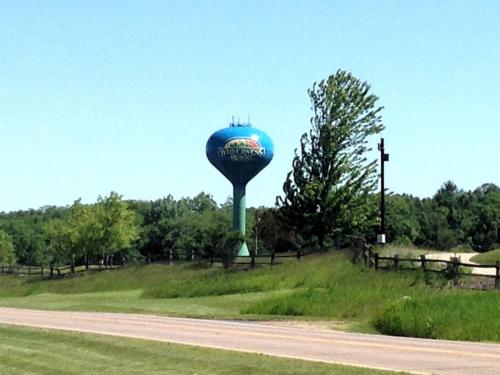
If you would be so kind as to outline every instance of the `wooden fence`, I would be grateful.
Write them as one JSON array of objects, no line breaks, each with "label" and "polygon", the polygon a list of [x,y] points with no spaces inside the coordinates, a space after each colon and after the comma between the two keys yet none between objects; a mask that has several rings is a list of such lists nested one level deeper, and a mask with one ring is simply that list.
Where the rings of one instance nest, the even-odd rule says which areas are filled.
[{"label": "wooden fence", "polygon": [[[420,258],[400,258],[397,253],[393,257],[385,256],[381,256],[372,250],[371,246],[364,244],[362,254],[365,265],[376,270],[390,270],[395,271],[416,270],[421,269],[425,273],[438,273],[453,281],[453,285],[456,286],[459,284],[459,278],[463,276],[469,276],[489,278],[494,278],[494,289],[500,289],[500,260],[493,265],[485,265],[466,263],[461,262],[458,257],[454,257],[449,260],[429,259],[424,255],[420,255]],[[486,269],[495,270],[490,274],[475,273],[473,269]]]},{"label": "wooden fence", "polygon": [[256,254],[252,253],[247,257],[236,257],[234,260],[232,257],[226,258],[218,256],[200,256],[194,252],[178,253],[168,252],[160,257],[146,256],[145,261],[147,264],[152,263],[168,263],[166,264],[202,261],[212,264],[219,263],[231,262],[231,264],[238,266],[249,266],[251,269],[257,265],[276,265],[280,264],[287,259],[294,259],[299,260],[304,256],[311,254],[309,251],[305,252],[305,251],[297,250],[298,251],[283,253],[266,253]]},{"label": "wooden fence", "polygon": [[[123,265],[99,264],[89,264],[87,265],[70,265],[58,267],[24,266],[17,265],[13,266],[0,266],[0,274],[11,274],[21,276],[39,276],[43,278],[59,278],[74,275],[82,272],[111,270],[123,267]],[[242,268],[253,268],[257,265],[276,265],[280,264],[286,259],[293,259],[300,260],[301,257],[310,254],[299,251],[294,252],[267,254],[253,254],[248,257],[238,257],[229,261],[236,266]],[[228,260],[218,257],[208,258],[210,257],[199,257],[195,252],[179,253],[175,253],[171,252],[161,257],[145,257],[144,261],[146,264],[155,263],[165,263],[169,264],[201,261],[210,263],[210,264],[227,262]]]},{"label": "wooden fence", "polygon": [[21,276],[36,276],[52,278],[58,278],[83,272],[92,271],[101,271],[119,268],[122,266],[112,265],[90,264],[87,266],[84,265],[76,266],[46,267],[36,266],[22,266],[18,265],[12,266],[0,266],[0,274],[11,274]]}]

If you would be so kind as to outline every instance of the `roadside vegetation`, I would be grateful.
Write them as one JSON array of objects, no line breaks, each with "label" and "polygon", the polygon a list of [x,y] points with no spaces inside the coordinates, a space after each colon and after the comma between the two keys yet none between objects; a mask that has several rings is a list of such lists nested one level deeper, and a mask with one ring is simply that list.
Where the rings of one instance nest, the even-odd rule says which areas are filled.
[{"label": "roadside vegetation", "polygon": [[61,373],[82,374],[191,374],[312,374],[380,375],[393,373],[384,371],[306,361],[279,358],[262,355],[234,352],[143,340],[109,336],[15,327],[0,325],[0,373],[5,374],[21,373],[26,374],[31,373],[52,375]]},{"label": "roadside vegetation", "polygon": [[430,295],[425,297],[407,297],[399,299],[386,307],[384,312],[375,321],[375,327],[381,332],[392,335],[440,339],[500,342],[500,317],[498,313],[500,309],[500,291],[482,292],[463,291],[459,293]]},{"label": "roadside vegetation", "polygon": [[331,254],[306,256],[300,261],[292,261],[273,266],[264,266],[248,271],[225,271],[220,267],[210,267],[198,264],[155,265],[131,267],[59,280],[38,280],[4,275],[0,284],[0,305],[5,306],[44,309],[149,313],[180,316],[258,320],[285,319],[329,320],[332,327],[350,330],[412,336],[482,341],[500,341],[500,318],[497,313],[500,308],[500,293],[493,291],[483,292],[452,289],[446,280],[436,279],[432,285],[427,285],[421,272],[378,272],[352,263],[348,252],[336,252]]}]

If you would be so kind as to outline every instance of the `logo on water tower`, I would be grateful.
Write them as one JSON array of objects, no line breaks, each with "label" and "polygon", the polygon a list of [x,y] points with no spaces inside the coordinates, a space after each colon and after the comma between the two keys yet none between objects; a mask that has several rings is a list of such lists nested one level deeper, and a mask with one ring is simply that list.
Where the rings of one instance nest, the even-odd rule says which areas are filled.
[{"label": "logo on water tower", "polygon": [[265,157],[265,148],[257,141],[253,139],[249,138],[242,138],[233,138],[229,140],[225,143],[223,147],[218,147],[218,157],[225,157],[229,158],[234,161],[250,161],[255,159]]}]

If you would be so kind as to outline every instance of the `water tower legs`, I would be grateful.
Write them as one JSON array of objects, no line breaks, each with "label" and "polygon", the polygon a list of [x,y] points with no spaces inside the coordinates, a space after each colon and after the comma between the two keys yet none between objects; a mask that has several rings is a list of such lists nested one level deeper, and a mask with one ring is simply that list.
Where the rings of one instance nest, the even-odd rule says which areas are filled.
[{"label": "water tower legs", "polygon": [[[246,189],[245,185],[241,186],[233,185],[233,230],[238,231],[244,237],[246,233],[246,208],[245,199]],[[238,256],[250,256],[249,251],[245,240],[243,242],[238,252]]]}]

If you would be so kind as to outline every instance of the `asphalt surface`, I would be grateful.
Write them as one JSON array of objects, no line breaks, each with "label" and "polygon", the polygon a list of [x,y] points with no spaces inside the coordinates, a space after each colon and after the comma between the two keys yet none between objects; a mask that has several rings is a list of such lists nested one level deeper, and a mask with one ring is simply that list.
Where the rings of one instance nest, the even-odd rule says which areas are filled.
[{"label": "asphalt surface", "polygon": [[500,374],[500,344],[490,344],[432,340],[349,333],[311,327],[305,328],[289,327],[253,322],[227,321],[163,317],[151,315],[30,310],[9,308],[0,308],[0,323],[64,330],[137,338],[264,354],[275,356],[293,358],[374,368],[431,374],[451,374],[455,375],[468,374],[480,375],[485,374]]}]

